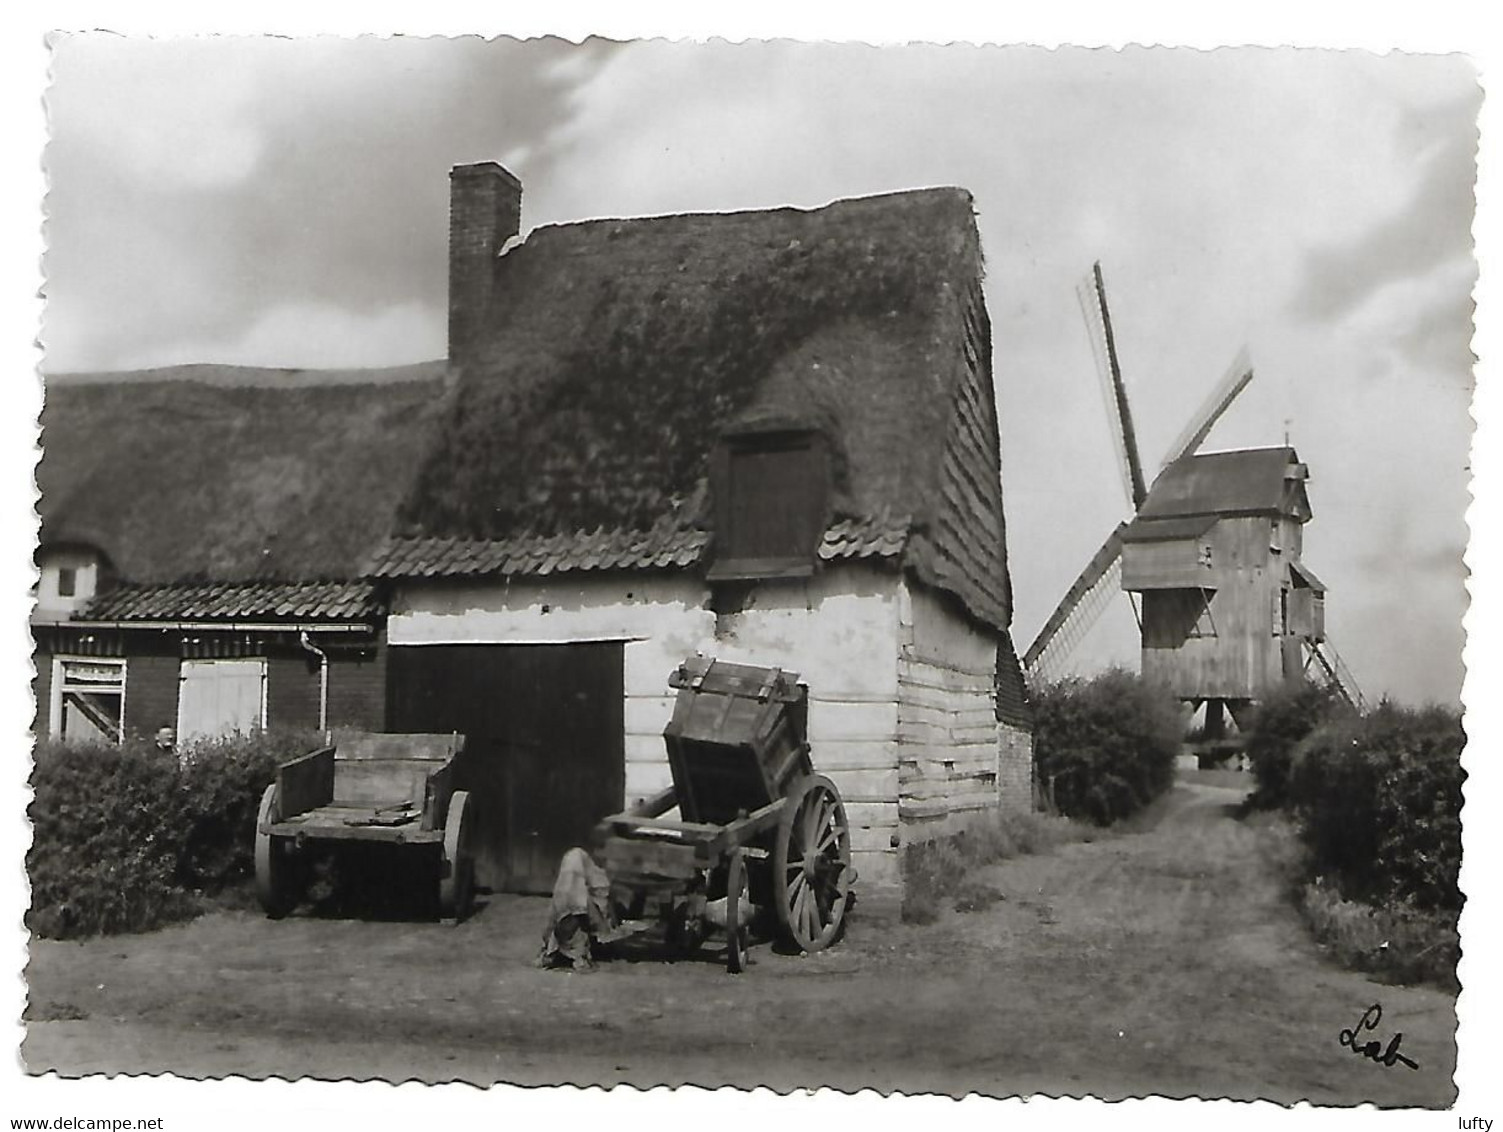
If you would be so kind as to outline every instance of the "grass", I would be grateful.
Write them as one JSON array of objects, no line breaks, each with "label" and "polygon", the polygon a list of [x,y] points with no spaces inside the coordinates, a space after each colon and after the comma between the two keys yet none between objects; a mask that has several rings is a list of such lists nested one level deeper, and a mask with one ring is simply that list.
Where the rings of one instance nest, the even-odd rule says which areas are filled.
[{"label": "grass", "polygon": [[992,811],[972,822],[967,828],[951,836],[906,846],[902,860],[904,891],[901,913],[904,923],[932,924],[947,905],[960,912],[981,911],[1002,899],[1002,895],[970,875],[978,868],[1016,857],[1046,852],[1062,844],[1090,840],[1101,832],[1089,824],[1064,817],[1038,813],[1008,814]]},{"label": "grass", "polygon": [[1421,909],[1405,904],[1378,906],[1344,899],[1333,887],[1316,880],[1306,884],[1296,892],[1296,906],[1316,942],[1345,968],[1362,971],[1383,982],[1405,984],[1428,982],[1450,991],[1459,989],[1457,975],[1460,947],[1457,913]]},{"label": "grass", "polygon": [[1460,952],[1457,912],[1425,910],[1403,901],[1375,904],[1345,898],[1331,879],[1313,875],[1309,854],[1293,821],[1282,812],[1250,809],[1240,820],[1259,830],[1259,851],[1286,886],[1290,900],[1313,940],[1328,957],[1346,969],[1364,972],[1383,983],[1398,984],[1430,983],[1452,993],[1459,988],[1455,972]]}]

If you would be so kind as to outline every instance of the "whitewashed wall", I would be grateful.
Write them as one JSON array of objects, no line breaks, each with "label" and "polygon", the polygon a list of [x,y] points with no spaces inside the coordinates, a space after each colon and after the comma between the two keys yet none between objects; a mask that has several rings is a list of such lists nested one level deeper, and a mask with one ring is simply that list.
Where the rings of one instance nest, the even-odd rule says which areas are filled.
[{"label": "whitewashed wall", "polygon": [[[77,549],[49,549],[41,553],[36,599],[38,619],[62,621],[82,610],[97,593],[100,579],[100,563],[98,555],[92,551]],[[63,569],[75,570],[74,593],[66,596],[59,593],[60,574]]]},{"label": "whitewashed wall", "polygon": [[898,734],[899,804],[904,842],[918,841],[952,832],[978,811],[998,806],[1001,791],[998,725],[995,706],[996,636],[979,629],[930,590],[902,584],[899,594]]},{"label": "whitewashed wall", "polygon": [[741,612],[718,618],[708,607],[708,591],[691,577],[597,578],[403,585],[396,597],[387,629],[391,645],[454,643],[522,644],[622,640],[624,645],[626,795],[629,803],[671,782],[662,735],[674,703],[667,677],[685,657],[699,653],[734,662],[775,665],[798,672],[810,688],[809,730],[815,768],[833,778],[846,803],[852,829],[854,861],[864,884],[897,884],[898,798],[899,579],[895,574],[849,565],[811,578],[758,584]]}]

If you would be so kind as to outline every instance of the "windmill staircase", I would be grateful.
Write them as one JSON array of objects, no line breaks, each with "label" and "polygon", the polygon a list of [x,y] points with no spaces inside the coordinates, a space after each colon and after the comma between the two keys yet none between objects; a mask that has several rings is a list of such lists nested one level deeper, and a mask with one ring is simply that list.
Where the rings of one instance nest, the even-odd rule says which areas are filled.
[{"label": "windmill staircase", "polygon": [[1351,671],[1329,640],[1318,641],[1307,639],[1305,643],[1306,658],[1304,669],[1306,677],[1332,690],[1357,712],[1366,711],[1367,703]]}]

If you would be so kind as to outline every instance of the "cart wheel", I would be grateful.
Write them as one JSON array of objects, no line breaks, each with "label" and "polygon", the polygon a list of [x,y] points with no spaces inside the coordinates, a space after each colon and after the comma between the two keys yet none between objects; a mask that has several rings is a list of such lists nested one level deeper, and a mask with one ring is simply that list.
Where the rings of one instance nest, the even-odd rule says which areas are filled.
[{"label": "cart wheel", "polygon": [[473,861],[469,843],[467,815],[468,791],[455,791],[451,797],[445,819],[443,849],[443,874],[440,881],[439,897],[442,916],[458,923],[468,915],[473,906]]},{"label": "cart wheel", "polygon": [[261,828],[272,823],[274,814],[276,786],[272,784],[265,788],[258,810],[254,857],[256,892],[260,905],[269,917],[278,918],[285,916],[296,906],[298,896],[294,873],[296,865],[290,860],[286,849]]},{"label": "cart wheel", "polygon": [[726,887],[727,903],[726,907],[727,969],[729,973],[738,974],[744,971],[748,962],[747,948],[748,926],[742,922],[741,905],[747,893],[747,876],[743,851],[738,847],[731,851],[729,858]]},{"label": "cart wheel", "polygon": [[772,885],[777,921],[786,941],[804,953],[816,952],[838,939],[849,901],[851,876],[849,825],[841,798],[833,783],[823,775],[808,776],[794,787],[782,812],[774,845]]}]

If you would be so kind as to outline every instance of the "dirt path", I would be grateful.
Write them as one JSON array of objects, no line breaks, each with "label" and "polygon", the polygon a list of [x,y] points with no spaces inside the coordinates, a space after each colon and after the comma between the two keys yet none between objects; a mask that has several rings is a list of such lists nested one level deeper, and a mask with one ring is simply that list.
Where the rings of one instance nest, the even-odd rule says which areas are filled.
[{"label": "dirt path", "polygon": [[[717,962],[617,962],[589,975],[536,971],[529,964],[546,907],[542,900],[499,896],[464,925],[354,922],[223,913],[158,933],[73,944],[37,942],[28,974],[37,1015],[22,1052],[32,1072],[172,1071],[189,1077],[231,1074],[541,1083],[728,1083],[953,1092],[1205,1096],[1442,1107],[1454,1098],[1454,1000],[1433,989],[1385,987],[1325,963],[1282,901],[1268,856],[1270,836],[1231,817],[1234,790],[1183,784],[1133,831],[994,867],[983,877],[1006,896],[990,908],[918,928],[863,909],[840,948],[801,961],[760,946],[748,975],[729,977]],[[1337,1039],[1374,1002],[1384,1007],[1378,1038],[1403,1031],[1402,1051],[1421,1068],[1385,1067],[1354,1056]]]}]

